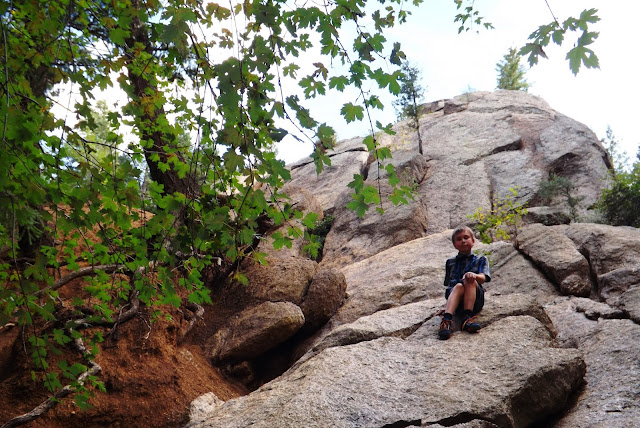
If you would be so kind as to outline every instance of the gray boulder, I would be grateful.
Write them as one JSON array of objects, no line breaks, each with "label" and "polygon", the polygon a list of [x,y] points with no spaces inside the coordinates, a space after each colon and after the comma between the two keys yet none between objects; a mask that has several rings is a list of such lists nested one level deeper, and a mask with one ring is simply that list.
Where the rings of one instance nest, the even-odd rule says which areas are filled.
[{"label": "gray boulder", "polygon": [[585,367],[580,353],[574,350],[553,348],[550,334],[536,319],[526,316],[505,318],[487,327],[478,335],[456,334],[448,342],[438,342],[433,333],[434,326],[427,324],[406,339],[387,337],[346,346],[329,348],[269,384],[246,396],[228,401],[209,414],[205,420],[192,421],[188,427],[275,427],[373,427],[468,423],[475,420],[482,420],[501,427],[516,427],[527,426],[561,410],[569,397],[582,383]]},{"label": "gray boulder", "polygon": [[580,296],[588,296],[592,288],[589,276],[589,264],[582,254],[577,250],[573,242],[563,234],[553,228],[537,224],[525,226],[518,235],[517,240],[519,249],[530,258],[548,277],[552,279],[562,293]]},{"label": "gray boulder", "polygon": [[[585,378],[586,386],[577,397],[577,401],[566,414],[555,423],[554,427],[636,427],[640,419],[640,409],[637,404],[640,393],[640,350],[637,339],[640,335],[640,326],[628,319],[609,319],[588,314],[580,305],[584,305],[586,299],[569,298],[561,300],[548,307],[547,311],[558,331],[558,339],[566,346],[575,346],[583,352],[587,370]],[[615,309],[607,310],[603,303],[598,310],[604,315],[610,317],[616,314]]]},{"label": "gray boulder", "polygon": [[289,302],[264,302],[260,304],[246,309],[237,315],[225,326],[220,329],[208,340],[207,347],[210,357],[213,361],[236,360],[247,360],[259,356],[283,342],[295,334],[304,325],[304,315],[299,307]]},{"label": "gray boulder", "polygon": [[303,329],[303,333],[310,333],[316,331],[330,319],[338,310],[343,304],[345,299],[347,283],[343,273],[335,268],[321,268],[315,274],[309,286],[305,297],[300,306],[305,318],[305,323]]}]

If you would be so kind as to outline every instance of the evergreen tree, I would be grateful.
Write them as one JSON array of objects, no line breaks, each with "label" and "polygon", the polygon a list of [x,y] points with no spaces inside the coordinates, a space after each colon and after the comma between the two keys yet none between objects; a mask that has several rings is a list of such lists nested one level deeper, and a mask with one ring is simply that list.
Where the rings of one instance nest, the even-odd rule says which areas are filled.
[{"label": "evergreen tree", "polygon": [[403,75],[399,78],[400,84],[400,92],[397,99],[393,103],[399,119],[411,119],[411,126],[417,131],[419,144],[419,153],[423,154],[422,141],[419,128],[419,105],[424,95],[425,90],[420,84],[420,69],[407,61],[402,64],[401,70]]},{"label": "evergreen tree", "polygon": [[607,126],[605,138],[602,138],[601,141],[612,163],[614,174],[622,172],[628,169],[629,162],[629,158],[626,152],[620,148],[620,144],[613,132],[610,126]]},{"label": "evergreen tree", "polygon": [[511,47],[506,55],[504,55],[503,60],[496,64],[496,70],[499,74],[497,80],[497,89],[520,90],[527,92],[530,85],[526,80],[524,75],[526,71],[524,67],[520,63],[520,56],[515,48]]}]

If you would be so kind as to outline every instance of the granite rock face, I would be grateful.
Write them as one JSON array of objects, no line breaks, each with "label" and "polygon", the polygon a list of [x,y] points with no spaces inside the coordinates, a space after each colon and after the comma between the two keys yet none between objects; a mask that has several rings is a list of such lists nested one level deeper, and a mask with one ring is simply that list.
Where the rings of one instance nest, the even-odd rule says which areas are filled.
[{"label": "granite rock face", "polygon": [[[640,235],[638,229],[576,222],[562,196],[545,201],[540,195],[540,182],[553,173],[569,178],[579,188],[574,196],[583,198],[578,217],[586,214],[605,182],[608,160],[595,135],[584,126],[552,110],[542,99],[520,92],[500,91],[493,93],[475,93],[423,106],[420,122],[425,154],[418,155],[416,134],[404,122],[395,125],[396,136],[380,135],[377,143],[392,148],[398,177],[416,190],[415,199],[397,209],[386,204],[384,216],[370,211],[361,219],[343,207],[350,197],[344,186],[356,171],[364,173],[370,185],[386,177],[355,139],[337,145],[326,182],[306,159],[292,166],[292,189],[310,188],[322,209],[336,218],[326,240],[323,258],[291,293],[273,294],[271,285],[288,277],[281,273],[290,257],[304,257],[296,247],[280,256],[268,252],[270,259],[283,265],[264,270],[264,283],[251,295],[279,305],[275,313],[296,312],[298,332],[288,339],[291,361],[284,373],[245,396],[222,403],[214,397],[202,398],[192,406],[189,427],[447,427],[470,428],[521,427],[640,427],[637,402],[640,395]],[[479,207],[490,208],[492,198],[505,196],[512,186],[520,186],[518,200],[537,208],[513,241],[485,245],[477,241],[473,251],[490,259],[492,280],[484,285],[487,303],[476,318],[482,329],[476,334],[461,333],[458,319],[450,340],[438,341],[439,313],[444,307],[444,262],[456,254],[451,242],[451,231]],[[241,358],[264,359],[259,353]],[[391,191],[380,184],[381,193]]]},{"label": "granite rock face", "polygon": [[[536,319],[526,316],[506,317],[486,328],[482,335],[454,337],[444,345],[437,343],[430,324],[406,338],[385,337],[342,347],[330,347],[298,367],[247,396],[221,404],[203,420],[191,422],[190,427],[347,427],[382,427],[405,422],[414,425],[484,420],[501,427],[527,426],[539,419],[561,410],[569,395],[581,385],[585,367],[581,353],[575,350],[553,348],[550,334]],[[468,353],[469,348],[475,349],[466,366],[459,364],[460,356]],[[459,394],[460,390],[474,384],[474,394]],[[509,343],[510,352],[505,354],[500,343]],[[546,394],[538,394],[539,389],[544,389]]]},{"label": "granite rock face", "polygon": [[[455,227],[468,221],[468,216],[481,207],[488,210],[494,198],[503,198],[510,194],[509,188],[518,188],[518,201],[533,207],[531,221],[546,221],[550,224],[565,223],[571,218],[566,196],[558,195],[548,200],[540,196],[540,184],[553,174],[569,179],[576,189],[572,196],[581,200],[577,216],[587,215],[586,210],[597,200],[600,190],[608,177],[609,160],[601,144],[593,132],[583,125],[555,111],[542,99],[520,91],[474,92],[442,103],[443,108],[426,105],[420,118],[420,130],[424,146],[424,155],[417,154],[416,134],[406,121],[394,125],[395,136],[377,135],[378,145],[391,148],[393,157],[390,161],[394,166],[401,183],[415,189],[415,198],[407,205],[393,206],[386,197],[392,192],[386,183],[384,167],[368,157],[355,138],[338,144],[334,151],[329,153],[333,162],[324,181],[323,175],[318,176],[309,158],[292,165],[292,186],[307,186],[321,199],[325,211],[338,213],[334,227],[327,238],[323,263],[342,267],[407,241]],[[381,190],[385,221],[372,209],[361,219],[343,207],[351,200],[346,186],[353,178],[353,173],[362,173],[368,183]]]}]

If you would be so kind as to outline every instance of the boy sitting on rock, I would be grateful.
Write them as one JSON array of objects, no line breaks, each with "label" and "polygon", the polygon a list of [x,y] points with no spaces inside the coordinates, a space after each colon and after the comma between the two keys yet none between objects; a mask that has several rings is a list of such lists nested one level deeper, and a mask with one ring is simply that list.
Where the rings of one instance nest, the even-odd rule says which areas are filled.
[{"label": "boy sitting on rock", "polygon": [[447,260],[445,267],[445,277],[444,284],[447,288],[445,293],[445,297],[447,301],[445,310],[438,334],[439,338],[444,340],[449,339],[453,331],[453,316],[454,312],[462,315],[463,319],[460,329],[474,334],[480,329],[480,325],[474,320],[474,316],[481,310],[484,304],[484,291],[482,284],[491,280],[488,260],[483,256],[477,256],[471,253],[475,240],[473,231],[468,226],[460,226],[453,231],[452,236],[453,245],[459,252],[457,256]]}]

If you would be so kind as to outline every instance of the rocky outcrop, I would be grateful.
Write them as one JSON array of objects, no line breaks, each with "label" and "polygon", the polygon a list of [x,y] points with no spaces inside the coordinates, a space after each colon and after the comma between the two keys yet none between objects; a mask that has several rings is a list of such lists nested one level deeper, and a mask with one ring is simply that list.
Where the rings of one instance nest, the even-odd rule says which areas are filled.
[{"label": "rocky outcrop", "polygon": [[587,386],[581,391],[572,407],[554,426],[565,428],[585,426],[592,427],[628,427],[637,426],[640,421],[640,409],[637,404],[640,391],[640,350],[637,339],[640,334],[640,325],[628,319],[610,319],[622,316],[619,312],[611,309],[608,305],[602,304],[599,311],[592,306],[592,301],[576,298],[562,298],[546,309],[559,331],[558,338],[563,346],[574,347],[582,351],[587,367],[586,378]]},{"label": "rocky outcrop", "polygon": [[[347,427],[420,426],[438,423],[448,425],[473,421],[487,421],[499,427],[526,426],[560,410],[572,392],[581,385],[585,367],[581,354],[577,350],[550,348],[552,340],[546,329],[535,319],[527,316],[506,317],[483,330],[483,335],[454,338],[444,346],[436,342],[432,324],[424,326],[406,339],[387,337],[343,347],[329,348],[266,386],[245,397],[225,403],[203,421],[194,421],[189,427],[297,427]],[[469,353],[469,348],[474,350],[467,360],[468,366],[458,364],[461,356]],[[505,353],[499,343],[509,343],[510,352]],[[469,393],[469,385],[473,385],[473,393]],[[546,394],[537,394],[543,388]]]},{"label": "rocky outcrop", "polygon": [[562,293],[580,296],[588,296],[592,289],[589,274],[589,265],[586,259],[575,247],[574,243],[564,235],[552,228],[548,228],[539,224],[535,224],[526,227],[518,234],[517,241],[520,250],[534,261],[540,268],[556,285]]},{"label": "rocky outcrop", "polygon": [[[415,200],[397,209],[386,205],[382,216],[372,211],[360,218],[343,207],[350,197],[341,186],[352,179],[353,171],[362,171],[370,185],[386,175],[349,140],[332,154],[331,183],[304,172],[313,167],[305,159],[294,168],[291,186],[312,186],[323,210],[335,216],[334,226],[327,236],[323,258],[306,284],[286,296],[304,315],[306,326],[287,342],[292,360],[286,372],[246,396],[224,402],[204,399],[193,410],[189,427],[465,427],[514,427],[639,426],[640,416],[635,403],[640,395],[639,337],[640,300],[640,232],[636,229],[574,222],[562,197],[544,202],[539,194],[539,182],[553,173],[569,178],[579,189],[575,196],[582,198],[581,216],[596,198],[608,168],[604,152],[593,133],[580,124],[552,110],[543,100],[520,92],[475,93],[423,107],[420,123],[425,147],[424,157],[417,154],[415,134],[404,123],[396,124],[396,136],[379,135],[378,143],[393,149],[394,164],[402,180],[416,189]],[[451,244],[451,229],[479,207],[490,208],[492,197],[503,196],[512,186],[520,186],[518,199],[537,208],[515,241],[475,245],[474,250],[490,259],[492,281],[486,284],[486,305],[476,319],[483,328],[474,336],[457,329],[449,341],[439,341],[436,334],[444,304],[444,262],[456,253]],[[275,270],[253,277],[265,279],[261,298],[276,299],[269,286],[287,276]],[[382,194],[390,190],[380,183]],[[342,162],[356,156],[357,162]]]},{"label": "rocky outcrop", "polygon": [[265,302],[256,306],[247,308],[230,321],[228,325],[218,330],[216,334],[209,340],[207,346],[210,350],[210,358],[215,361],[222,360],[246,360],[254,358],[262,354],[288,339],[301,328],[304,323],[304,315],[299,307],[289,302]]},{"label": "rocky outcrop", "polygon": [[[508,196],[510,188],[519,188],[517,201],[533,207],[531,221],[543,220],[548,224],[566,223],[571,217],[566,197],[559,194],[547,201],[539,195],[540,183],[554,174],[569,179],[575,187],[573,197],[581,201],[577,214],[586,216],[588,208],[595,202],[608,176],[608,158],[596,136],[585,126],[553,110],[540,98],[518,91],[499,91],[492,93],[478,92],[443,101],[443,108],[428,106],[420,118],[420,130],[424,146],[424,156],[418,154],[414,130],[404,121],[393,126],[396,136],[378,135],[378,145],[389,147],[394,155],[391,160],[403,184],[415,189],[414,200],[396,208],[387,200],[390,190],[384,178],[386,171],[372,159],[367,159],[354,139],[337,144],[334,152],[329,152],[333,163],[325,182],[322,175],[318,177],[310,158],[293,165],[291,186],[310,186],[321,200],[324,209],[336,214],[336,222],[326,241],[323,263],[343,267],[404,242],[451,228],[468,221],[468,216],[481,207],[489,209],[493,199]],[[362,172],[368,184],[373,185],[382,195],[385,221],[373,210],[360,219],[343,207],[351,200],[346,185],[357,172]],[[357,162],[352,159],[356,153],[361,154]]]}]

